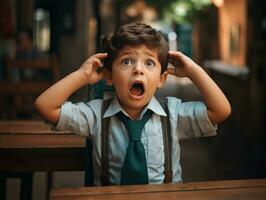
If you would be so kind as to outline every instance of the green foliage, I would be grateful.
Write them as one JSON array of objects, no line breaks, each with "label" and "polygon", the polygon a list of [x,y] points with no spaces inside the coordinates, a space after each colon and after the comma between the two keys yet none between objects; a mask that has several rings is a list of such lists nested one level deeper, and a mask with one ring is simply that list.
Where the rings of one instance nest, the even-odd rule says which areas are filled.
[{"label": "green foliage", "polygon": [[176,2],[176,0],[146,0],[144,1],[148,4],[146,5],[150,5],[156,7],[157,11],[158,11],[159,15],[163,14],[164,9],[168,8],[172,3]]},{"label": "green foliage", "polygon": [[[152,6],[156,8],[161,19],[168,23],[174,22],[179,23],[188,23],[192,22],[195,18],[199,17],[202,18],[202,11],[212,4],[210,0],[145,0],[146,4],[150,6]],[[137,0],[117,0],[118,5],[119,4],[130,4],[135,2]]]},{"label": "green foliage", "polygon": [[185,23],[193,21],[196,17],[200,17],[200,12],[205,8],[211,4],[212,3],[208,0],[177,0],[168,7],[170,8],[165,8],[164,12],[165,20],[168,21],[174,21],[178,23]]},{"label": "green foliage", "polygon": [[146,3],[149,5],[155,6],[160,14],[163,14],[165,20],[169,22],[174,21],[178,23],[185,23],[193,21],[196,17],[200,17],[200,11],[204,10],[207,7],[211,5],[211,0],[146,0]]}]

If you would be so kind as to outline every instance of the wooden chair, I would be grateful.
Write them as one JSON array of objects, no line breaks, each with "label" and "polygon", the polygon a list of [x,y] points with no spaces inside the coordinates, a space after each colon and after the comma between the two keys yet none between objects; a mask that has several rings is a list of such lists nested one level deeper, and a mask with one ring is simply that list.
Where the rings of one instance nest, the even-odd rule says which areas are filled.
[{"label": "wooden chair", "polygon": [[[1,111],[2,115],[2,118],[9,118],[13,119],[24,118],[23,116],[27,116],[30,120],[36,113],[34,106],[34,102],[35,98],[51,85],[55,81],[59,79],[59,73],[58,64],[55,56],[51,56],[47,59],[37,60],[14,60],[6,59],[6,78],[4,82],[0,82],[0,92],[1,98],[6,99],[1,102],[8,105],[1,105],[2,109]],[[11,73],[15,70],[22,72],[29,69],[33,71],[33,73],[38,72],[40,75],[42,72],[46,72],[51,76],[46,78],[45,77],[40,79],[38,78],[14,80],[14,74]]]}]

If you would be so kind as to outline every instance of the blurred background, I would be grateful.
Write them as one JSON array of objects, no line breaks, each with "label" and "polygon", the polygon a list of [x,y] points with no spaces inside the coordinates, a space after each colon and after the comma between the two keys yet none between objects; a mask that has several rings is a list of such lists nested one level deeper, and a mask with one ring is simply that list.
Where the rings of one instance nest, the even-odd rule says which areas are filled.
[{"label": "blurred background", "polygon": [[[196,181],[230,179],[240,179],[266,177],[266,158],[265,154],[266,140],[265,132],[266,124],[266,7],[265,0],[123,0],[0,0],[0,119],[41,119],[34,108],[33,102],[37,95],[55,81],[63,77],[76,69],[91,55],[102,50],[100,46],[101,38],[113,32],[117,26],[127,23],[137,21],[144,22],[162,31],[168,41],[171,50],[180,50],[204,68],[221,88],[228,98],[232,107],[232,113],[230,117],[218,126],[218,133],[217,137],[185,140],[181,142],[182,155],[181,160],[184,182]],[[188,79],[169,77],[166,86],[156,94],[158,98],[168,95],[179,97],[185,101],[201,99],[200,93]],[[82,88],[71,96],[71,100],[75,102],[104,97],[107,94],[112,93],[112,89],[105,86],[103,81],[95,85]],[[84,182],[84,172],[54,172],[53,177],[52,187],[73,186],[82,186]],[[34,176],[34,184],[33,199],[46,199],[45,175],[41,172],[36,172]],[[7,188],[13,191],[19,188],[20,182],[12,179],[8,181]],[[8,199],[16,199],[16,192],[8,191]]]}]

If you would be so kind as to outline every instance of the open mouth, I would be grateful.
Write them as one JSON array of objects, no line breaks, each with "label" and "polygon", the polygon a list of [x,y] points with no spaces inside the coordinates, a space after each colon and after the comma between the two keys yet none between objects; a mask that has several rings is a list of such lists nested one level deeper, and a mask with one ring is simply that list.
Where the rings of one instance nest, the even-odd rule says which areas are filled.
[{"label": "open mouth", "polygon": [[145,90],[144,91],[144,87],[143,83],[139,82],[135,82],[131,87],[130,89],[130,93],[135,96],[139,96],[143,95]]}]

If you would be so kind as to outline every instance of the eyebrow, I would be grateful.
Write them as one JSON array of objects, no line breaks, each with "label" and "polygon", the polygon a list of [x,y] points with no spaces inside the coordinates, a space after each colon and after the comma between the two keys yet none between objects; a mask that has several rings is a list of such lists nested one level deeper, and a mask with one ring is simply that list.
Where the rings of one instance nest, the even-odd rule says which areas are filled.
[{"label": "eyebrow", "polygon": [[[133,53],[134,54],[135,54],[134,51],[133,51],[128,50],[124,52],[119,55],[119,57],[129,55]],[[143,52],[143,54],[144,54],[151,57],[155,58],[159,57],[158,56],[157,52],[156,54],[149,53],[151,52]]]},{"label": "eyebrow", "polygon": [[155,57],[155,58],[159,55],[156,53],[157,54],[153,54],[148,52],[144,52],[145,54],[151,57]]},{"label": "eyebrow", "polygon": [[126,51],[126,52],[121,53],[118,55],[119,57],[131,54],[131,52],[130,51]]}]

